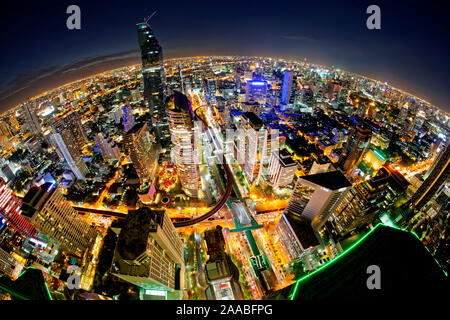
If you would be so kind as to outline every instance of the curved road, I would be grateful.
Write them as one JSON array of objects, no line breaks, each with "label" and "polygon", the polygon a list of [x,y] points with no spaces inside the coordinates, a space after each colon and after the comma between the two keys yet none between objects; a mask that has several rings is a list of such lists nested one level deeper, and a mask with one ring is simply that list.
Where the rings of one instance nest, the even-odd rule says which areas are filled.
[{"label": "curved road", "polygon": [[[179,222],[175,222],[174,225],[176,228],[190,226],[194,225],[207,219],[212,216],[216,213],[223,207],[230,196],[232,191],[232,173],[227,164],[225,156],[224,157],[224,165],[223,165],[226,175],[227,180],[227,184],[226,189],[224,194],[219,201],[211,210],[199,217],[184,221]],[[206,126],[208,126],[205,120],[200,117],[197,113],[198,110],[204,106],[200,106],[202,107],[197,108],[194,113],[196,117],[202,121]]]}]

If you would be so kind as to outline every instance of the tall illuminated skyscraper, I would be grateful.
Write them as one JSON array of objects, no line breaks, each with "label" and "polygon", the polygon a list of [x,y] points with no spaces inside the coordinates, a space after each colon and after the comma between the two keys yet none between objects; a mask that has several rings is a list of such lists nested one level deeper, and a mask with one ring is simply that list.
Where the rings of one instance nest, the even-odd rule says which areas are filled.
[{"label": "tall illuminated skyscraper", "polygon": [[82,128],[80,119],[74,110],[69,110],[68,112],[61,115],[52,121],[53,134],[51,139],[53,144],[57,149],[60,156],[64,158],[70,169],[79,180],[84,180],[87,172],[87,168],[82,156],[82,149],[87,142],[86,136]]},{"label": "tall illuminated skyscraper", "polygon": [[343,174],[339,170],[298,177],[297,181],[290,199],[284,213],[286,215],[303,216],[309,219],[314,227],[318,229],[323,226],[329,217],[333,212],[342,199],[351,184]]},{"label": "tall illuminated skyscraper", "polygon": [[209,79],[204,79],[203,88],[204,92],[205,100],[207,103],[212,105],[216,104],[216,86],[215,79],[207,78]]},{"label": "tall illuminated skyscraper", "polygon": [[192,111],[190,103],[187,97],[178,91],[174,91],[174,94],[167,99],[166,108],[173,148],[172,149],[174,159],[179,171],[179,175],[182,187],[185,193],[192,197],[198,197],[199,170],[197,161],[196,150],[194,144],[194,131]]},{"label": "tall illuminated skyscraper", "polygon": [[157,141],[163,147],[167,147],[170,143],[170,137],[164,104],[165,100],[165,74],[163,66],[163,60],[162,49],[158,41],[155,37],[151,28],[146,22],[137,24],[138,38],[139,44],[141,51],[142,67],[142,71],[144,86],[144,99],[150,110],[152,118],[152,125],[156,135]]},{"label": "tall illuminated skyscraper", "polygon": [[115,160],[119,161],[120,159],[120,152],[118,147],[114,140],[110,137],[106,137],[104,133],[97,133],[94,138],[98,147],[99,147],[103,158],[106,161],[111,160],[111,161]]},{"label": "tall illuminated skyscraper", "polygon": [[278,152],[276,151],[272,152],[269,165],[269,171],[270,179],[272,183],[275,188],[279,187],[283,187],[290,184],[293,180],[297,167],[297,163],[293,160],[290,154],[287,149],[283,149]]},{"label": "tall illuminated skyscraper", "polygon": [[242,115],[242,120],[239,127],[239,138],[237,146],[238,151],[237,158],[238,162],[241,166],[247,178],[250,183],[258,182],[261,175],[264,160],[267,153],[267,149],[268,131],[262,120],[257,115],[252,112],[244,112]]},{"label": "tall illuminated skyscraper", "polygon": [[440,153],[437,157],[432,166],[427,173],[427,176],[425,180],[416,191],[409,201],[407,203],[407,207],[411,207],[417,210],[420,210],[436,193],[443,184],[447,181],[450,176],[450,143],[447,143],[447,145]]},{"label": "tall illuminated skyscraper", "polygon": [[40,187],[31,187],[23,199],[21,209],[24,216],[28,217],[32,225],[46,238],[63,249],[77,256],[82,257],[87,249],[93,245],[96,239],[97,233],[93,227],[83,220],[59,191],[50,183],[46,183]]},{"label": "tall illuminated skyscraper", "polygon": [[284,72],[283,79],[281,95],[281,104],[285,105],[290,103],[290,100],[292,88],[293,75],[292,71],[287,70]]},{"label": "tall illuminated skyscraper", "polygon": [[16,230],[28,237],[33,237],[37,234],[36,230],[25,217],[21,215],[21,200],[12,193],[2,179],[0,177],[0,219],[5,218],[9,225],[10,225]]},{"label": "tall illuminated skyscraper", "polygon": [[343,151],[340,161],[340,163],[345,173],[348,174],[352,172],[354,168],[358,165],[362,157],[367,149],[372,133],[370,129],[358,125],[356,128],[351,131],[348,138]]},{"label": "tall illuminated skyscraper", "polygon": [[135,126],[125,134],[124,139],[126,153],[128,154],[139,177],[141,184],[146,182],[153,183],[158,167],[156,151],[153,138],[150,134],[147,123],[142,123]]},{"label": "tall illuminated skyscraper", "polygon": [[254,101],[262,105],[266,104],[267,94],[267,82],[265,81],[259,81],[253,80],[255,81],[247,81],[246,90],[246,102]]},{"label": "tall illuminated skyscraper", "polygon": [[88,140],[84,131],[79,117],[76,111],[70,108],[68,111],[60,115],[52,121],[52,128],[58,133],[64,133],[64,138],[71,136],[70,143],[74,143],[80,151],[81,151]]}]

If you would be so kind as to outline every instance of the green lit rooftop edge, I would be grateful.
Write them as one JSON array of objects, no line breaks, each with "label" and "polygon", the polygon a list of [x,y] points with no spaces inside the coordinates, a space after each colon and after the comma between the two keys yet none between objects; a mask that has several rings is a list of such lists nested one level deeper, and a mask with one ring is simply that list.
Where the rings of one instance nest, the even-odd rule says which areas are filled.
[{"label": "green lit rooftop edge", "polygon": [[[404,229],[398,227],[394,225],[388,225],[383,223],[379,223],[368,232],[360,239],[334,259],[328,262],[311,273],[303,277],[296,281],[294,289],[292,294],[290,295],[289,300],[294,300],[297,296],[300,285],[300,283],[304,281],[314,275],[322,271],[336,262],[346,255],[355,248],[371,234],[377,229],[381,226],[383,226],[403,231],[412,234],[420,241],[420,238],[414,232],[410,232]],[[442,268],[438,261],[434,259],[437,264],[442,271],[447,278],[447,274]],[[424,246],[427,251],[431,253],[426,246]]]},{"label": "green lit rooftop edge", "polygon": [[[10,288],[3,286],[0,282],[0,289],[21,300],[30,300],[29,298],[16,292],[16,291],[10,289]],[[44,280],[44,284],[49,300],[54,300],[52,296],[45,280],[45,277]],[[22,270],[22,271],[18,278],[19,278],[29,269],[37,269],[33,267],[30,267],[25,270]]]}]

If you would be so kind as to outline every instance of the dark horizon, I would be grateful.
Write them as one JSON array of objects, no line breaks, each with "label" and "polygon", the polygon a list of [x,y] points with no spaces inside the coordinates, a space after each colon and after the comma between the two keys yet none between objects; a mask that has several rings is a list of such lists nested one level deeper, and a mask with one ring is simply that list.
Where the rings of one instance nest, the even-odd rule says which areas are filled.
[{"label": "dark horizon", "polygon": [[[201,1],[194,4],[154,3],[147,5],[139,1],[118,2],[50,1],[44,5],[20,1],[13,3],[1,4],[1,11],[9,14],[0,21],[3,30],[14,30],[1,33],[2,43],[8,43],[8,48],[1,53],[0,65],[3,72],[0,76],[0,111],[4,112],[31,97],[73,81],[104,71],[140,62],[137,34],[135,25],[152,12],[159,10],[149,23],[162,46],[165,59],[198,56],[256,56],[300,60],[306,58],[309,62],[337,68],[386,82],[395,87],[425,100],[443,110],[450,112],[448,85],[449,62],[448,57],[449,22],[445,17],[444,5],[403,2],[391,3],[377,2],[381,9],[381,30],[368,30],[365,25],[367,7],[371,2],[363,1],[357,5],[324,1],[319,4],[303,3],[288,1],[283,4],[261,1],[256,4],[230,2],[222,5]],[[78,4],[81,9],[82,30],[69,30],[65,27],[68,14],[64,13],[69,4]],[[20,24],[14,23],[24,16],[28,17]],[[40,15],[33,14],[39,9]]]}]

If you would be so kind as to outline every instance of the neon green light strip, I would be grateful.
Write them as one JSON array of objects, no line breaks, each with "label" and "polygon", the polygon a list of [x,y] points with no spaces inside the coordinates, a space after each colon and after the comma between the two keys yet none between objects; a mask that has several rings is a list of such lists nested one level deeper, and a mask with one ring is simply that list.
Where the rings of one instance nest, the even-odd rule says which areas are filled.
[{"label": "neon green light strip", "polygon": [[[381,223],[379,223],[372,229],[368,232],[360,239],[350,247],[334,259],[328,262],[322,266],[311,273],[305,276],[298,280],[295,285],[294,290],[289,300],[294,300],[298,293],[300,282],[304,281],[315,274],[318,273],[340,259],[351,251],[357,246],[364,240],[379,227],[383,225],[388,227],[406,232],[411,233],[416,236],[420,242],[420,238],[413,232],[409,232],[408,230],[400,228],[395,225],[388,225]],[[439,267],[447,278],[447,273],[443,269],[437,260],[434,257],[434,259]],[[425,249],[431,254],[428,248],[424,245]]]},{"label": "neon green light strip", "polygon": [[365,235],[349,248],[339,255],[339,256],[325,264],[311,273],[298,280],[295,285],[293,293],[290,298],[290,300],[294,300],[298,293],[299,288],[299,284],[307,279],[323,270],[329,266],[333,263],[339,260],[343,257],[347,255],[348,253],[349,252],[357,246],[365,239],[371,234],[381,225],[384,225],[381,223],[379,223],[371,230],[365,234]]},{"label": "neon green light strip", "polygon": [[374,149],[373,152],[384,161],[385,160],[386,160],[385,156],[380,153],[380,151]]}]

